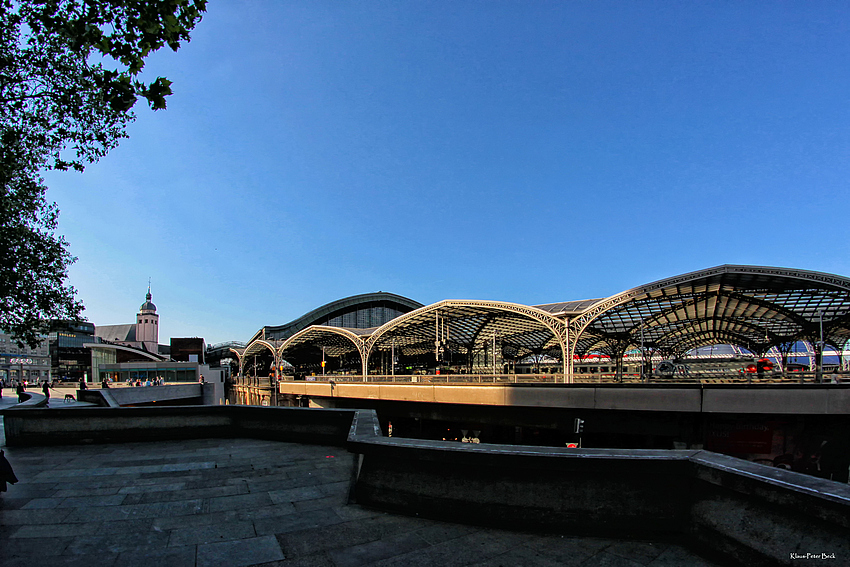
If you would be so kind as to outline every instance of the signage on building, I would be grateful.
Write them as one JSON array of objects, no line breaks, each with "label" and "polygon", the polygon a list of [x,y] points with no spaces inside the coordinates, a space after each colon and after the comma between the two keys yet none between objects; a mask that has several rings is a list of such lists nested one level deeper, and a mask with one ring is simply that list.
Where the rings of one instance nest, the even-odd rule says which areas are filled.
[{"label": "signage on building", "polygon": [[753,421],[723,421],[709,422],[706,434],[706,449],[717,452],[728,454],[768,454],[772,451],[773,429],[767,422]]}]

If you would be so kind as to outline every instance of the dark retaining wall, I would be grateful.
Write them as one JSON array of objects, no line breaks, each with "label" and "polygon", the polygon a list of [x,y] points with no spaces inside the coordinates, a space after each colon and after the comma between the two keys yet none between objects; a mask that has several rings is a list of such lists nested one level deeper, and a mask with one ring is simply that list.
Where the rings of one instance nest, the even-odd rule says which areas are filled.
[{"label": "dark retaining wall", "polygon": [[96,407],[53,409],[9,409],[4,412],[6,443],[10,446],[52,445],[74,443],[99,443],[218,437],[257,437],[291,442],[344,445],[352,423],[353,410],[311,410],[304,408],[278,408],[243,406],[169,406],[165,407],[132,407],[128,408]]},{"label": "dark retaining wall", "polygon": [[443,442],[382,437],[374,410],[323,410],[245,406],[188,406],[156,408],[7,409],[4,413],[7,445],[26,445],[153,440],[202,437],[258,437],[284,441],[345,446],[360,457],[354,495],[360,504],[443,519],[559,533],[675,538],[731,564],[756,566],[800,564],[800,557],[830,565],[850,565],[850,486],[703,451],[573,449]]}]

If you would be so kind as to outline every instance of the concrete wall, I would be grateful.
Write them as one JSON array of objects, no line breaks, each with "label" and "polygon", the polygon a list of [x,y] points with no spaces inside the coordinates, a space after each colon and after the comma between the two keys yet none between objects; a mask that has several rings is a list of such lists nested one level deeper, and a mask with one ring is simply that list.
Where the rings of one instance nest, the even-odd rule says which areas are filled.
[{"label": "concrete wall", "polygon": [[[591,385],[553,384],[434,384],[337,383],[333,389],[327,382],[295,382],[280,382],[279,392],[316,398],[343,398],[414,402],[526,407],[556,407],[574,409],[649,411],[699,413],[796,414],[800,415],[835,414],[850,414],[850,384],[695,384]],[[317,405],[324,405],[320,400]]]},{"label": "concrete wall", "polygon": [[711,550],[723,557],[731,557],[740,565],[757,566],[814,564],[821,565],[850,565],[850,489],[848,485],[748,462],[718,454],[702,451],[692,457],[694,481],[689,496],[689,517],[685,519],[689,541],[695,546]]},{"label": "concrete wall", "polygon": [[363,434],[352,434],[348,449],[361,454],[361,466],[355,489],[358,503],[404,513],[508,527],[605,536],[666,536],[677,539],[725,563],[752,566],[792,565],[801,563],[795,556],[833,554],[837,561],[824,561],[830,565],[850,564],[850,486],[705,451],[674,451],[575,449],[456,443],[377,437],[362,423]]},{"label": "concrete wall", "polygon": [[169,403],[177,401],[181,401],[186,404],[219,405],[215,397],[216,389],[216,384],[187,383],[161,386],[135,387],[123,387],[100,389],[78,390],[77,395],[78,400],[106,407],[118,407],[158,403]]},{"label": "concrete wall", "polygon": [[366,451],[356,488],[357,502],[399,512],[455,521],[462,521],[514,528],[552,531],[558,533],[656,537],[660,534],[678,536],[687,514],[687,501],[679,496],[686,493],[690,484],[688,452],[671,455],[653,451],[584,451],[580,458],[565,458],[557,452],[517,450],[513,446],[453,444],[459,449],[434,442],[411,441]]},{"label": "concrete wall", "polygon": [[55,445],[71,443],[97,443],[216,437],[255,437],[294,442],[344,445],[352,422],[353,410],[313,410],[297,408],[270,408],[243,406],[169,406],[163,407],[32,409],[9,409],[4,412],[6,444],[10,446]]},{"label": "concrete wall", "polygon": [[344,445],[359,456],[355,487],[356,499],[363,505],[442,519],[569,534],[584,533],[615,537],[629,536],[672,537],[732,564],[755,566],[800,564],[794,555],[835,554],[829,565],[847,564],[850,559],[850,486],[703,451],[676,451],[577,449],[457,443],[383,437],[374,410],[324,410],[246,406],[191,406],[151,408],[10,409],[3,412],[8,445],[26,445],[151,440],[196,437],[258,437],[293,442]]}]

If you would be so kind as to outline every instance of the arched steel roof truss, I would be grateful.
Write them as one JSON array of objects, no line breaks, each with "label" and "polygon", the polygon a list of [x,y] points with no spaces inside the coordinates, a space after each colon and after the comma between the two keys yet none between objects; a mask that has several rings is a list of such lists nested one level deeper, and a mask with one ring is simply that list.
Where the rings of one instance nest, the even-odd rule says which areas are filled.
[{"label": "arched steel roof truss", "polygon": [[[442,333],[450,348],[467,353],[488,343],[495,337],[502,349],[514,356],[520,357],[552,347],[558,346],[563,354],[565,347],[565,324],[546,312],[536,308],[512,303],[475,300],[445,300],[400,316],[377,329],[366,342],[369,351],[390,349],[392,344],[413,353],[433,352],[438,334]],[[438,316],[441,322],[438,330]]]},{"label": "arched steel roof truss", "polygon": [[306,346],[323,349],[327,355],[336,357],[355,352],[362,355],[365,348],[365,343],[361,337],[346,328],[314,325],[302,330],[287,339],[280,347],[279,353],[282,358],[286,358],[286,351],[293,351]]},{"label": "arched steel roof truss", "polygon": [[603,342],[640,344],[640,334],[642,329],[644,344],[653,344],[676,353],[682,353],[697,346],[733,341],[741,346],[754,345],[765,349],[783,342],[817,336],[822,316],[825,342],[845,342],[850,335],[850,280],[829,274],[790,269],[727,265],[675,277],[632,289],[599,302],[570,322],[573,351],[585,352]]},{"label": "arched steel roof truss", "polygon": [[277,347],[270,342],[262,339],[258,339],[251,342],[244,351],[242,356],[249,356],[259,354],[267,350],[274,356],[277,354]]},{"label": "arched steel roof truss", "polygon": [[[435,350],[437,341],[454,352],[470,354],[496,338],[504,356],[520,358],[532,354],[545,353],[562,357],[568,373],[574,356],[597,350],[619,358],[630,346],[641,346],[679,355],[699,346],[729,343],[763,352],[799,340],[818,341],[822,329],[824,342],[841,348],[850,338],[850,279],[825,273],[768,267],[724,265],[647,284],[598,301],[586,301],[587,309],[566,320],[539,308],[504,302],[472,300],[446,300],[410,311],[375,329],[357,333],[338,327],[313,325],[294,334],[280,345],[256,337],[243,351],[232,349],[242,363],[246,356],[270,350],[277,359],[294,350],[322,348],[330,357],[359,352],[365,377],[370,352],[395,349],[406,354],[426,354]],[[559,303],[545,307],[554,309]]]}]

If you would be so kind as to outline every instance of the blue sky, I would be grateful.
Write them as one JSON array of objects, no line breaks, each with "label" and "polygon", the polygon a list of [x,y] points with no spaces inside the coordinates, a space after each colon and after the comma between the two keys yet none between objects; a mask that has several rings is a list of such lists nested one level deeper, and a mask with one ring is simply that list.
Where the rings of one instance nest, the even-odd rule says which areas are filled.
[{"label": "blue sky", "polygon": [[850,275],[850,232],[847,211],[850,149],[850,10],[844,2],[310,2],[212,1],[191,42],[175,53],[161,51],[150,58],[145,73],[174,81],[166,112],[137,107],[138,118],[120,147],[82,173],[47,174],[49,195],[61,208],[60,227],[78,261],[69,274],[95,325],[130,323],[143,300],[149,278],[161,318],[160,343],[173,336],[203,336],[210,342],[248,339],[260,326],[285,323],[318,306],[349,295],[383,290],[429,303],[445,299],[493,299],[532,304],[607,296],[651,281],[725,263],[781,266]]}]

